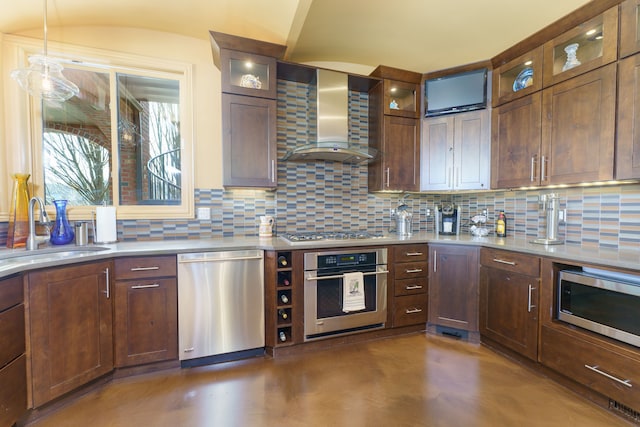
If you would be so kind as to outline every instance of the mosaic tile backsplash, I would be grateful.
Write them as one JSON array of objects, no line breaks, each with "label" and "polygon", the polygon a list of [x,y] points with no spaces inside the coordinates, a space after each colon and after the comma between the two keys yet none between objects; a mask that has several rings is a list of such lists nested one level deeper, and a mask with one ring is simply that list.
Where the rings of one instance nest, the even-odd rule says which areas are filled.
[{"label": "mosaic tile backsplash", "polygon": [[[594,187],[450,194],[413,194],[369,193],[367,186],[367,166],[320,161],[301,163],[279,161],[278,167],[278,189],[274,191],[248,190],[195,189],[195,208],[211,208],[211,220],[117,220],[119,241],[189,239],[258,235],[257,218],[262,215],[276,216],[275,233],[318,230],[335,231],[348,229],[388,233],[392,225],[390,210],[397,207],[402,197],[414,214],[413,231],[435,232],[433,213],[436,204],[453,203],[459,206],[462,220],[461,233],[468,233],[469,218],[487,209],[489,216],[488,227],[492,232],[497,214],[501,209],[507,213],[507,234],[531,238],[544,236],[545,216],[537,200],[541,194],[552,192],[560,194],[560,209],[566,209],[567,221],[559,227],[559,235],[569,243],[588,246],[640,250],[640,184]],[[278,81],[278,158],[297,145],[308,144],[315,136],[315,112],[309,87],[303,84]],[[353,91],[350,95],[350,136],[355,143],[366,144],[368,136],[367,121],[368,97]],[[7,223],[0,223],[0,245],[6,245]]]}]

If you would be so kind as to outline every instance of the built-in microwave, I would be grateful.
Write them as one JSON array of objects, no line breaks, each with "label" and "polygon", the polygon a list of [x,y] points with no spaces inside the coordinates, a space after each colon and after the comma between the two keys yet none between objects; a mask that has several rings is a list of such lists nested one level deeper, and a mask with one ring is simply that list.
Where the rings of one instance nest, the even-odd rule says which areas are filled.
[{"label": "built-in microwave", "polygon": [[594,269],[585,269],[581,271],[574,271],[564,270],[559,272],[558,281],[558,308],[557,319],[635,346],[640,347],[640,322],[637,317],[640,312],[640,276],[635,276]]}]

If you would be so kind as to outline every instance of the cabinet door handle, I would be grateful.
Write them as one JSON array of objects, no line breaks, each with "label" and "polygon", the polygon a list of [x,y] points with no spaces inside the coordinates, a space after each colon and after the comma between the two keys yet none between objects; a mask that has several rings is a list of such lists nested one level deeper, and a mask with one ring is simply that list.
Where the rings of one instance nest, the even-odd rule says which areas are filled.
[{"label": "cabinet door handle", "polygon": [[532,156],[531,159],[530,179],[531,183],[535,181],[535,172],[536,156]]},{"label": "cabinet door handle", "polygon": [[276,182],[276,174],[275,172],[276,168],[275,161],[273,158],[271,161],[271,180],[272,182]]},{"label": "cabinet door handle", "polygon": [[158,266],[153,266],[149,267],[134,267],[129,270],[131,271],[147,271],[158,270],[161,268]]},{"label": "cabinet door handle", "polygon": [[459,167],[457,167],[455,168],[456,172],[455,176],[456,180],[454,189],[455,188],[458,188],[460,184],[461,175],[461,171]]},{"label": "cabinet door handle", "polygon": [[420,285],[408,285],[404,287],[406,288],[404,289],[408,290],[412,290],[420,289],[424,288]]},{"label": "cabinet door handle", "polygon": [[516,263],[511,261],[508,261],[500,259],[494,258],[493,261],[498,263],[505,264],[513,266],[516,266]]},{"label": "cabinet door handle", "polygon": [[419,273],[423,271],[423,269],[417,268],[415,269],[407,269],[406,268],[405,273]]},{"label": "cabinet door handle", "polygon": [[390,185],[390,169],[388,166],[386,169],[386,187],[389,187]]},{"label": "cabinet door handle", "polygon": [[420,256],[424,254],[421,252],[408,252],[404,254],[407,256]]},{"label": "cabinet door handle", "polygon": [[102,291],[106,294],[106,298],[109,299],[110,299],[110,284],[109,286],[110,278],[110,272],[108,266],[103,272],[105,275],[106,286],[105,291]]},{"label": "cabinet door handle", "polygon": [[438,251],[434,250],[433,255],[433,269],[434,273],[437,272],[437,252]]},{"label": "cabinet door handle", "polygon": [[452,179],[453,170],[450,166],[448,169],[447,175],[447,179],[446,186],[449,188],[451,188],[452,184],[453,178]]},{"label": "cabinet door handle", "polygon": [[407,314],[413,314],[422,312],[423,310],[419,308],[414,308],[410,309],[406,309],[405,312]]},{"label": "cabinet door handle", "polygon": [[131,286],[131,289],[143,289],[152,288],[156,288],[160,286],[158,283],[153,283],[155,284],[139,285],[135,285]]},{"label": "cabinet door handle", "polygon": [[592,366],[585,364],[585,368],[604,376],[623,385],[627,387],[632,388],[631,380],[627,379],[628,380],[623,380],[618,378],[599,369],[599,366]]},{"label": "cabinet door handle", "polygon": [[528,312],[531,312],[532,308],[534,308],[537,306],[533,305],[532,304],[532,292],[535,288],[530,284],[528,286]]},{"label": "cabinet door handle", "polygon": [[548,160],[546,157],[547,156],[542,156],[541,159],[541,182],[547,181],[546,180],[547,178],[546,167]]}]

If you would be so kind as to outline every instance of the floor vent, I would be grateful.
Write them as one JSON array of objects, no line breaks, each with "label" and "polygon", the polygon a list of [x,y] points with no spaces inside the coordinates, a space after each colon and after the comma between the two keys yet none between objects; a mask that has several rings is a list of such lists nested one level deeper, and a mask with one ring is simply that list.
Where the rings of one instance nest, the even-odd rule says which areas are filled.
[{"label": "floor vent", "polygon": [[468,339],[468,331],[458,329],[449,327],[439,326],[439,324],[436,328],[436,334],[455,339],[467,341]]},{"label": "floor vent", "polygon": [[609,408],[619,414],[636,422],[640,422],[640,412],[635,410],[612,399],[609,399]]}]

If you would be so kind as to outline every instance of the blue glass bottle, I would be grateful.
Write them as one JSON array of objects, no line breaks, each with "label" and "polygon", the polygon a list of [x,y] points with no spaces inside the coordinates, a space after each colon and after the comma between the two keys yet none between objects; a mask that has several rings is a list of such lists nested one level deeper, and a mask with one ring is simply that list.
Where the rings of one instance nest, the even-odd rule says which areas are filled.
[{"label": "blue glass bottle", "polygon": [[70,243],[74,240],[74,231],[69,222],[67,216],[66,208],[68,200],[53,200],[56,210],[56,217],[54,226],[51,235],[50,242],[55,245],[62,245]]}]

